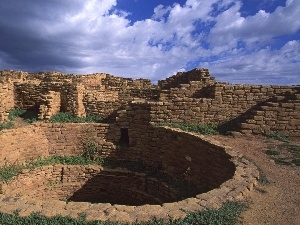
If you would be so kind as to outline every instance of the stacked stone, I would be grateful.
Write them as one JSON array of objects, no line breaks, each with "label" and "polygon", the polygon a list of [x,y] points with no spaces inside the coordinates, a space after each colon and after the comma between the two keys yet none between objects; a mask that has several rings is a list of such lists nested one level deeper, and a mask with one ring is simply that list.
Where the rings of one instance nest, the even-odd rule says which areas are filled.
[{"label": "stacked stone", "polygon": [[14,107],[14,88],[12,83],[3,83],[5,84],[0,83],[0,122],[2,122],[8,119],[8,111],[12,108]]},{"label": "stacked stone", "polygon": [[272,132],[278,132],[282,134],[287,134],[292,137],[300,137],[300,132],[299,134],[300,126],[300,94],[295,94],[289,97],[294,97],[294,99],[288,98],[284,96],[278,96],[271,99],[250,112],[251,113],[245,122],[241,123],[240,128],[240,132],[248,134],[264,134]]},{"label": "stacked stone", "polygon": [[195,69],[187,72],[178,72],[177,74],[170,77],[164,80],[159,80],[158,82],[158,86],[162,89],[166,89],[175,88],[182,84],[187,84],[192,81],[200,81],[206,83],[215,83],[215,80],[212,76],[211,78],[208,69],[198,68]]},{"label": "stacked stone", "polygon": [[18,83],[16,84],[15,85],[15,107],[23,109],[29,109],[34,107],[38,105],[42,100],[43,87],[42,86],[30,83]]},{"label": "stacked stone", "polygon": [[38,116],[40,120],[47,120],[51,118],[51,117],[59,112],[60,112],[61,100],[61,96],[60,92],[49,91],[49,93],[48,94],[43,96],[44,99],[43,100],[44,104],[41,104],[39,107],[39,112]]},{"label": "stacked stone", "polygon": [[[169,175],[182,179],[187,185],[194,183],[199,185],[208,184],[208,188],[218,187],[205,193],[200,193],[183,200],[178,199],[178,193],[168,185],[151,177],[120,169],[113,170],[95,166],[68,166],[60,165],[48,166],[32,170],[26,170],[16,179],[6,184],[1,183],[0,206],[0,212],[13,213],[16,209],[20,210],[20,216],[26,216],[33,212],[39,212],[44,216],[66,215],[77,217],[79,213],[85,213],[88,220],[103,220],[132,222],[137,221],[146,221],[154,217],[166,219],[170,217],[181,218],[186,216],[185,211],[199,211],[209,207],[218,208],[225,202],[229,200],[241,200],[250,192],[257,183],[258,172],[254,165],[227,147],[222,146],[200,135],[190,134],[179,130],[167,128],[159,128],[145,129],[145,125],[140,122],[145,120],[145,113],[148,109],[146,104],[141,104],[121,117],[130,119],[131,123],[127,124],[131,128],[130,135],[135,135],[139,134],[136,146],[131,146],[140,149],[139,155],[132,159],[142,158],[146,163],[154,161],[161,163],[162,169],[169,172]],[[49,144],[48,149],[58,149],[58,146],[51,146],[51,142],[56,144],[60,141],[66,145],[73,143],[77,134],[87,134],[86,130],[81,128],[93,126],[92,132],[104,139],[110,136],[110,126],[90,124],[41,124],[40,127],[36,126],[26,127],[19,130],[11,130],[4,132],[0,132],[0,139],[8,141],[5,151],[10,152],[9,147],[12,141],[20,146],[26,144],[22,150],[18,149],[21,154],[29,153],[28,149],[32,149],[27,140],[29,133],[33,135],[38,150],[46,149],[42,146]],[[91,204],[78,197],[83,196],[91,201],[105,192],[105,188],[111,198],[108,200],[121,199],[126,203],[129,196],[136,200],[133,204],[142,203],[146,200],[158,205],[128,206],[106,203]],[[73,199],[81,202],[72,202],[60,201],[56,199]],[[15,140],[7,135],[17,131]],[[122,149],[122,152],[129,152],[134,149]],[[71,150],[65,149],[63,153],[68,154]],[[41,135],[45,128],[49,133]],[[38,153],[46,156],[47,151]],[[117,189],[125,192],[112,191]],[[7,157],[1,153],[1,157]],[[25,155],[29,158],[33,156]]]},{"label": "stacked stone", "polygon": [[49,147],[47,138],[39,125],[32,125],[16,129],[11,129],[0,131],[0,157],[1,155],[0,165],[2,166],[6,164],[10,165],[17,162],[22,163],[26,161],[26,160],[35,159],[39,157],[49,155],[48,151]]}]

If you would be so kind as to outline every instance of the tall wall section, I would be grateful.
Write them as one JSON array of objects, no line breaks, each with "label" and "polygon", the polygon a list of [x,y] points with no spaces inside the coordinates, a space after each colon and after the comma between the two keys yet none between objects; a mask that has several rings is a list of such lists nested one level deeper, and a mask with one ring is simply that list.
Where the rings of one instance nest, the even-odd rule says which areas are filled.
[{"label": "tall wall section", "polygon": [[1,121],[7,118],[9,109],[16,107],[27,109],[34,108],[39,111],[39,119],[48,119],[58,112],[69,112],[81,116],[89,114],[98,114],[110,121],[115,121],[119,111],[126,109],[132,102],[149,101],[150,118],[151,122],[181,122],[204,123],[210,122],[223,123],[224,127],[232,126],[245,133],[264,133],[273,131],[290,132],[295,136],[299,136],[299,102],[300,86],[254,85],[234,85],[217,82],[209,73],[208,69],[195,69],[187,72],[181,72],[165,80],[159,81],[158,85],[152,85],[150,81],[145,79],[133,79],[117,77],[104,73],[85,75],[62,74],[58,72],[44,73],[30,73],[7,71],[1,71],[0,109]]},{"label": "tall wall section", "polygon": [[10,109],[14,107],[15,103],[14,98],[14,82],[18,81],[22,81],[27,78],[26,77],[27,73],[23,72],[17,72],[7,70],[3,71],[0,71],[0,122],[2,122],[8,119],[8,113]]}]

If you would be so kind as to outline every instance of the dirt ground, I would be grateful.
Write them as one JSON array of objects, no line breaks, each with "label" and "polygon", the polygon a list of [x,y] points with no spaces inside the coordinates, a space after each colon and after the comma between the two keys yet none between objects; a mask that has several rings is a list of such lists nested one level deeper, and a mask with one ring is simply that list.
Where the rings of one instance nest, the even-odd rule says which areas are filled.
[{"label": "dirt ground", "polygon": [[[259,225],[263,224],[278,225],[300,225],[300,166],[293,165],[283,165],[277,163],[273,160],[274,156],[266,154],[266,150],[271,149],[280,151],[280,154],[287,158],[292,155],[281,146],[287,145],[287,144],[273,139],[260,136],[242,136],[244,135],[226,136],[216,135],[212,137],[217,140],[222,144],[230,146],[235,150],[241,153],[256,164],[261,173],[261,182],[256,187],[254,191],[250,193],[246,200],[249,202],[249,209],[242,213],[239,224],[244,225]],[[300,145],[298,141],[294,140],[293,142],[289,142],[288,144]]]}]

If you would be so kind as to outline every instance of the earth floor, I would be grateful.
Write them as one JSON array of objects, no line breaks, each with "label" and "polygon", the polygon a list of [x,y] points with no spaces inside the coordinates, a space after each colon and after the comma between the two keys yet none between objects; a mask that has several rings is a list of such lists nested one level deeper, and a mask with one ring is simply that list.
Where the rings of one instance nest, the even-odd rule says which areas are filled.
[{"label": "earth floor", "polygon": [[[300,225],[300,165],[296,166],[295,164],[287,165],[282,164],[290,164],[290,160],[293,156],[290,151],[285,150],[287,146],[299,146],[296,150],[298,155],[300,147],[299,141],[295,141],[287,143],[260,136],[242,136],[244,135],[226,136],[216,135],[212,137],[217,140],[222,144],[230,146],[235,150],[241,153],[247,158],[255,163],[261,172],[261,181],[255,189],[246,199],[249,204],[249,209],[242,213],[239,224],[244,225],[258,225],[262,224],[283,225],[287,224],[292,225]],[[266,151],[270,149],[280,156],[270,155],[266,154]],[[284,158],[283,162],[279,160]]]}]

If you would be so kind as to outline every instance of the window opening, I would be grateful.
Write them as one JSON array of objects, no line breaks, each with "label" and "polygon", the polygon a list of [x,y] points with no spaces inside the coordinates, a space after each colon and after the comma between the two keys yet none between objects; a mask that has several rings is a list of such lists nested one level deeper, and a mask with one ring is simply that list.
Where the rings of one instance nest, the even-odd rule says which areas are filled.
[{"label": "window opening", "polygon": [[128,128],[121,128],[120,130],[121,134],[120,139],[120,145],[127,146],[129,146],[129,139]]}]

